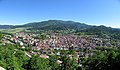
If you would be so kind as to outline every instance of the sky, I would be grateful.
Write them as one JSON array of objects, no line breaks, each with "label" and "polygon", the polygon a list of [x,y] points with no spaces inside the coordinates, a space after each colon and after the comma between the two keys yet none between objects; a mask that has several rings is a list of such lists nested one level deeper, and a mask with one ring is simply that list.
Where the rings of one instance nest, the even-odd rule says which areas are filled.
[{"label": "sky", "polygon": [[69,21],[69,20],[83,23],[91,25],[104,25],[110,27],[108,26],[115,28],[120,28],[120,0],[0,0],[0,25],[20,25],[32,22],[37,22],[49,20],[62,20]]}]

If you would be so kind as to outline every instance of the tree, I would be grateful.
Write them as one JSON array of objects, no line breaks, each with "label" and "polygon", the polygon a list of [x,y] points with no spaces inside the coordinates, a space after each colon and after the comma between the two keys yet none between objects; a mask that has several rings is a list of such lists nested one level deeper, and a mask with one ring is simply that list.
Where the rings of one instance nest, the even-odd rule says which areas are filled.
[{"label": "tree", "polygon": [[15,57],[17,57],[17,61],[20,66],[24,68],[26,67],[24,66],[28,63],[29,57],[26,56],[24,51],[18,50],[17,52],[16,50]]},{"label": "tree", "polygon": [[29,63],[28,62],[27,67],[28,65],[27,70],[50,70],[49,65],[49,60],[47,59],[41,58],[37,55],[33,55],[35,56],[32,56],[32,58],[30,58]]},{"label": "tree", "polygon": [[0,31],[0,42],[1,44],[1,40],[3,36],[3,35]]},{"label": "tree", "polygon": [[59,64],[57,63],[58,57],[55,55],[51,55],[49,59],[49,65],[51,69],[52,70],[58,70]]},{"label": "tree", "polygon": [[62,63],[60,69],[61,70],[76,70],[77,68],[77,62],[76,64],[75,60],[69,58],[68,56],[64,55],[65,56],[61,56],[61,59]]},{"label": "tree", "polygon": [[7,45],[3,47],[5,47],[5,51],[4,55],[5,53],[4,60],[5,58],[6,67],[4,67],[8,70],[22,70],[24,69],[20,66],[22,65],[19,65],[17,58],[16,56],[15,58],[14,52],[14,48],[15,50],[14,45]]},{"label": "tree", "polygon": [[45,34],[41,34],[40,36],[42,40],[46,39],[46,35]]}]

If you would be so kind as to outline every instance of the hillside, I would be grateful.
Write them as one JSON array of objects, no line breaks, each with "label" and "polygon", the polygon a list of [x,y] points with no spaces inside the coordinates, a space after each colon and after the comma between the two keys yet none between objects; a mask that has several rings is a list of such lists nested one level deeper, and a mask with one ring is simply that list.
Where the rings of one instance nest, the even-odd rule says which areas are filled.
[{"label": "hillside", "polygon": [[11,25],[0,25],[0,29],[10,29],[14,27]]},{"label": "hillside", "polygon": [[77,31],[88,35],[98,35],[99,37],[108,38],[120,39],[120,29],[114,29],[116,28],[107,27],[102,25],[100,26],[94,26],[91,28],[90,28],[83,30]]},{"label": "hillside", "polygon": [[48,30],[63,30],[72,29],[79,30],[88,28],[92,27],[92,26],[84,24],[84,23],[75,22],[71,21],[67,21],[57,20],[50,20],[46,21],[38,22],[30,23],[20,26],[16,26],[19,27],[33,27],[30,29],[35,29]]},{"label": "hillside", "polygon": [[110,28],[112,27],[108,27],[101,25],[103,26],[95,26],[89,25],[82,23],[71,21],[56,20],[47,20],[49,21],[36,22],[30,23],[23,25],[11,26],[13,25],[0,25],[0,29],[10,29],[23,28],[27,28],[29,30],[64,30],[73,29],[77,31],[75,32],[85,33],[83,34],[92,35],[99,35],[101,37],[107,37],[111,38],[109,37],[113,38],[120,39],[119,36],[120,38],[120,29]]}]

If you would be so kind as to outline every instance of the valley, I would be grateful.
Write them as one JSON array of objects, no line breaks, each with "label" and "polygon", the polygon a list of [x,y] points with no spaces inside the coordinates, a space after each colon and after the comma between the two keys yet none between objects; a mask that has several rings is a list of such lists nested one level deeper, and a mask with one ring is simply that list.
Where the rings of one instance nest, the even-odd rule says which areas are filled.
[{"label": "valley", "polygon": [[[111,67],[117,67],[116,63],[117,64],[116,60],[120,59],[119,57],[120,53],[120,30],[118,29],[113,28],[104,26],[96,26],[88,25],[81,23],[71,21],[53,20],[49,20],[47,21],[40,22],[25,24],[26,25],[9,26],[12,27],[8,29],[4,29],[4,27],[0,29],[0,43],[1,51],[0,53],[1,61],[0,65],[8,70],[13,68],[16,70],[18,69],[23,70],[21,69],[30,70],[28,69],[35,70],[39,69],[46,70],[75,70],[88,70],[99,69],[99,68],[103,70],[104,69],[109,68],[109,64],[108,66],[106,65],[110,63],[109,62],[113,61],[114,62],[113,66],[111,63]],[[16,63],[18,66],[11,65],[12,63],[8,60],[14,61],[13,63]],[[103,65],[104,63],[106,66],[100,66],[98,65]],[[30,64],[31,62],[36,63],[34,64]],[[97,66],[94,66],[94,64],[96,65],[97,63]],[[96,62],[99,61],[99,63]],[[90,66],[93,65],[92,67]],[[109,59],[110,57],[110,61]],[[55,68],[54,66],[55,64]]]}]

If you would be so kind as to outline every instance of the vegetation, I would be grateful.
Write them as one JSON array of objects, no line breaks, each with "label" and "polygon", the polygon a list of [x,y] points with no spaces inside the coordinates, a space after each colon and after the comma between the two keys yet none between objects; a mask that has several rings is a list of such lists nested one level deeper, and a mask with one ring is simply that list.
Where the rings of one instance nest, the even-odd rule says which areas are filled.
[{"label": "vegetation", "polygon": [[[119,49],[118,49],[113,48],[109,49],[97,51],[95,55],[88,58],[86,62],[84,63],[82,63],[88,67],[85,67],[89,70],[118,70],[119,69],[120,61],[119,62],[120,57],[120,53]],[[104,47],[100,48],[103,49],[104,49]]]},{"label": "vegetation", "polygon": [[[91,28],[89,28],[84,30],[78,31],[77,32],[79,35],[98,35],[98,37],[106,38],[119,39],[120,39],[119,35],[120,37],[120,30],[119,29],[109,28],[111,27],[99,26],[95,26]],[[79,32],[80,33],[78,33],[78,32]]]},{"label": "vegetation", "polygon": [[[33,55],[30,59],[29,57],[25,55],[25,51],[23,51],[19,49],[17,49],[15,45],[5,44],[7,45],[0,45],[0,66],[1,66],[8,70],[75,70],[79,69],[78,70],[82,69],[89,70],[115,70],[119,69],[120,65],[120,51],[119,51],[120,49],[116,48],[106,48],[102,47],[101,49],[101,47],[96,49],[96,52],[94,52],[94,55],[88,58],[84,58],[84,59],[80,57],[80,59],[78,59],[82,62],[76,63],[74,59],[70,59],[70,57],[66,56],[70,53],[63,51],[61,51],[61,56],[62,57],[58,58],[58,56],[54,55],[50,55],[50,58],[48,59],[41,58],[37,55]],[[58,59],[60,59],[62,62],[63,60],[62,64],[59,65],[57,62]],[[77,65],[81,64],[82,66],[80,67]]]},{"label": "vegetation", "polygon": [[[25,51],[23,51],[19,49],[14,45],[7,44],[5,45],[0,45],[0,66],[1,66],[8,70],[27,70],[25,69],[30,70],[69,70],[67,69],[71,70],[75,70],[75,69],[77,66],[78,65],[73,63],[76,63],[68,57],[67,56],[63,56],[62,55],[61,60],[63,60],[63,63],[60,67],[58,63],[57,64],[58,57],[54,55],[51,55],[49,59],[40,58],[38,55],[33,55],[30,59],[29,57],[25,55]],[[74,66],[76,67],[73,67]]]},{"label": "vegetation", "polygon": [[26,28],[16,28],[14,29],[0,29],[0,31],[4,33],[8,33],[13,34],[19,32],[26,31]]},{"label": "vegetation", "polygon": [[[48,20],[50,21],[37,22],[29,23],[24,25],[12,26],[13,27],[10,26],[9,28],[24,28],[28,27],[26,28],[30,27],[32,27],[28,29],[32,30],[34,30],[32,29],[37,30],[41,30],[39,29],[44,30],[64,30],[73,29],[77,30],[84,29],[92,27],[90,26],[82,23],[70,21],[54,20]],[[2,25],[0,25],[1,27],[5,27]],[[4,28],[0,28],[1,29],[6,29]]]}]

